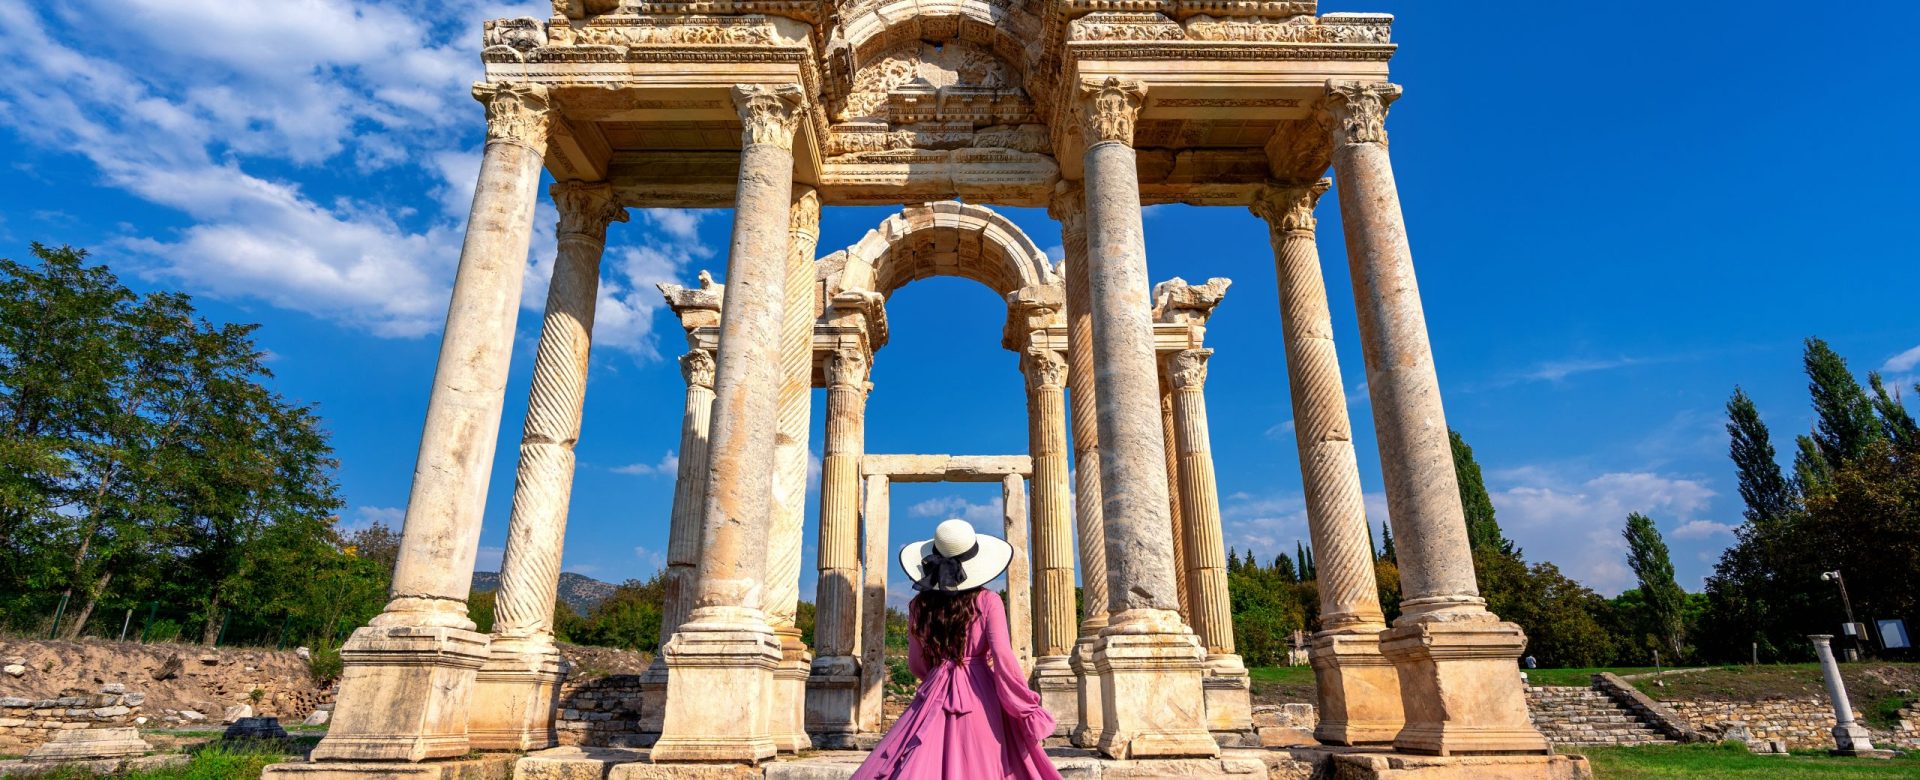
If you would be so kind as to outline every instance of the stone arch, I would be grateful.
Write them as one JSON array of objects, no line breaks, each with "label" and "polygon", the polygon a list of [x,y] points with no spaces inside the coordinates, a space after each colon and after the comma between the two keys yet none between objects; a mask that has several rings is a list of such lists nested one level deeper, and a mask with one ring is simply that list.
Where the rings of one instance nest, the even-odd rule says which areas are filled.
[{"label": "stone arch", "polygon": [[886,219],[854,245],[823,260],[820,265],[830,293],[869,290],[885,296],[915,280],[935,276],[952,276],[976,280],[1012,301],[1022,290],[1060,287],[1060,278],[1043,251],[1017,226],[1003,216],[985,207],[950,200],[910,206]]},{"label": "stone arch", "polygon": [[1042,39],[1040,19],[1020,0],[874,0],[842,9],[840,32],[850,49],[857,66],[902,43],[918,40],[931,42],[962,41],[982,46],[1025,71],[1030,60],[1028,51],[1037,47]]}]

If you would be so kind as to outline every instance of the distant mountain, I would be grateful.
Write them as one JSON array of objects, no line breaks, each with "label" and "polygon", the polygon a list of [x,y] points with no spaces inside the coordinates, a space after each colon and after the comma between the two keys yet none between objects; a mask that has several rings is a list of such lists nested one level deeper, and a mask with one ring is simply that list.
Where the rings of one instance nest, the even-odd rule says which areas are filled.
[{"label": "distant mountain", "polygon": [[[584,615],[613,594],[617,586],[587,576],[563,571],[558,580],[558,599],[578,614]],[[500,584],[498,572],[475,571],[472,588],[476,591],[493,591],[498,589]]]}]

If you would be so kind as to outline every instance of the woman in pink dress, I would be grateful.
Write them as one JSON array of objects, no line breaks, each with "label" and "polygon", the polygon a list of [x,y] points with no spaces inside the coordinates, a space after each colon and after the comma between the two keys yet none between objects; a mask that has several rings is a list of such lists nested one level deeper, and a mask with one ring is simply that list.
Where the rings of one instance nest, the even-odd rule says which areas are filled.
[{"label": "woman in pink dress", "polygon": [[950,519],[939,525],[933,539],[905,546],[899,558],[918,593],[910,604],[909,666],[922,683],[910,705],[854,775],[854,780],[1057,780],[1061,777],[1045,754],[1041,742],[1054,731],[1055,720],[1028,686],[1010,642],[1004,606],[998,595],[981,587],[1005,570],[1012,556],[1011,546],[998,538],[978,536],[964,520]]}]

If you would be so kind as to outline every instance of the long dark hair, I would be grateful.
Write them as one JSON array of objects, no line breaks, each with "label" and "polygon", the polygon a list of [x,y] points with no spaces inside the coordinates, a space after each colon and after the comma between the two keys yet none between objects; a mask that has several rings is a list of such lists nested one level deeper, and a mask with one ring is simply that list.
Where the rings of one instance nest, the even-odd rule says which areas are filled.
[{"label": "long dark hair", "polygon": [[930,665],[948,661],[958,662],[963,657],[969,627],[979,613],[976,598],[981,589],[974,588],[961,591],[924,590],[913,598],[910,608],[912,615],[911,633],[921,641],[923,654]]}]

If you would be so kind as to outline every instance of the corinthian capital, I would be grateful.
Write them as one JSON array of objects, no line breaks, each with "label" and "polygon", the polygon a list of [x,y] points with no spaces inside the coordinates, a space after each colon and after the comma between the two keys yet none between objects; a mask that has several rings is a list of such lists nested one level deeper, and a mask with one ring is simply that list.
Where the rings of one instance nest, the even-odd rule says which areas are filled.
[{"label": "corinthian capital", "polygon": [[791,151],[794,133],[803,114],[804,93],[798,84],[779,85],[737,85],[732,88],[732,98],[743,125],[742,145],[769,144]]},{"label": "corinthian capital", "polygon": [[841,348],[831,353],[825,366],[825,377],[830,387],[847,386],[862,388],[866,385],[871,360],[863,349]]},{"label": "corinthian capital", "polygon": [[679,360],[683,376],[690,387],[697,387],[712,389],[714,385],[716,367],[713,355],[705,349],[694,349],[682,356]]},{"label": "corinthian capital", "polygon": [[1109,75],[1104,80],[1086,79],[1080,83],[1074,109],[1080,120],[1084,143],[1088,146],[1106,142],[1114,142],[1130,146],[1133,144],[1135,122],[1146,93],[1144,82],[1136,80],[1125,80]]},{"label": "corinthian capital", "polygon": [[482,82],[474,85],[472,92],[475,99],[485,104],[488,124],[487,138],[489,142],[502,141],[521,144],[544,154],[551,121],[551,105],[546,87],[538,84]]},{"label": "corinthian capital", "polygon": [[790,231],[797,235],[818,236],[821,205],[816,190],[810,186],[796,185],[793,189],[793,198],[790,210]]},{"label": "corinthian capital", "polygon": [[1212,353],[1212,349],[1189,349],[1174,353],[1167,360],[1167,372],[1170,385],[1175,389],[1203,389],[1207,373],[1207,361]]},{"label": "corinthian capital", "polygon": [[1253,213],[1267,221],[1275,234],[1298,232],[1310,234],[1314,232],[1317,223],[1314,213],[1318,200],[1331,187],[1331,179],[1322,178],[1309,185],[1265,185],[1256,194],[1250,208]]},{"label": "corinthian capital", "polygon": [[1388,143],[1384,125],[1388,105],[1400,96],[1402,89],[1397,85],[1386,83],[1365,83],[1350,81],[1330,80],[1327,85],[1327,107],[1332,116],[1334,142],[1338,144]]},{"label": "corinthian capital", "polygon": [[605,231],[610,222],[628,222],[627,210],[615,199],[611,185],[605,183],[557,182],[549,189],[559,213],[558,236],[583,236],[596,240],[604,240]]},{"label": "corinthian capital", "polygon": [[1068,367],[1063,357],[1053,349],[1037,346],[1030,346],[1022,355],[1022,367],[1030,389],[1051,388],[1064,388]]}]

